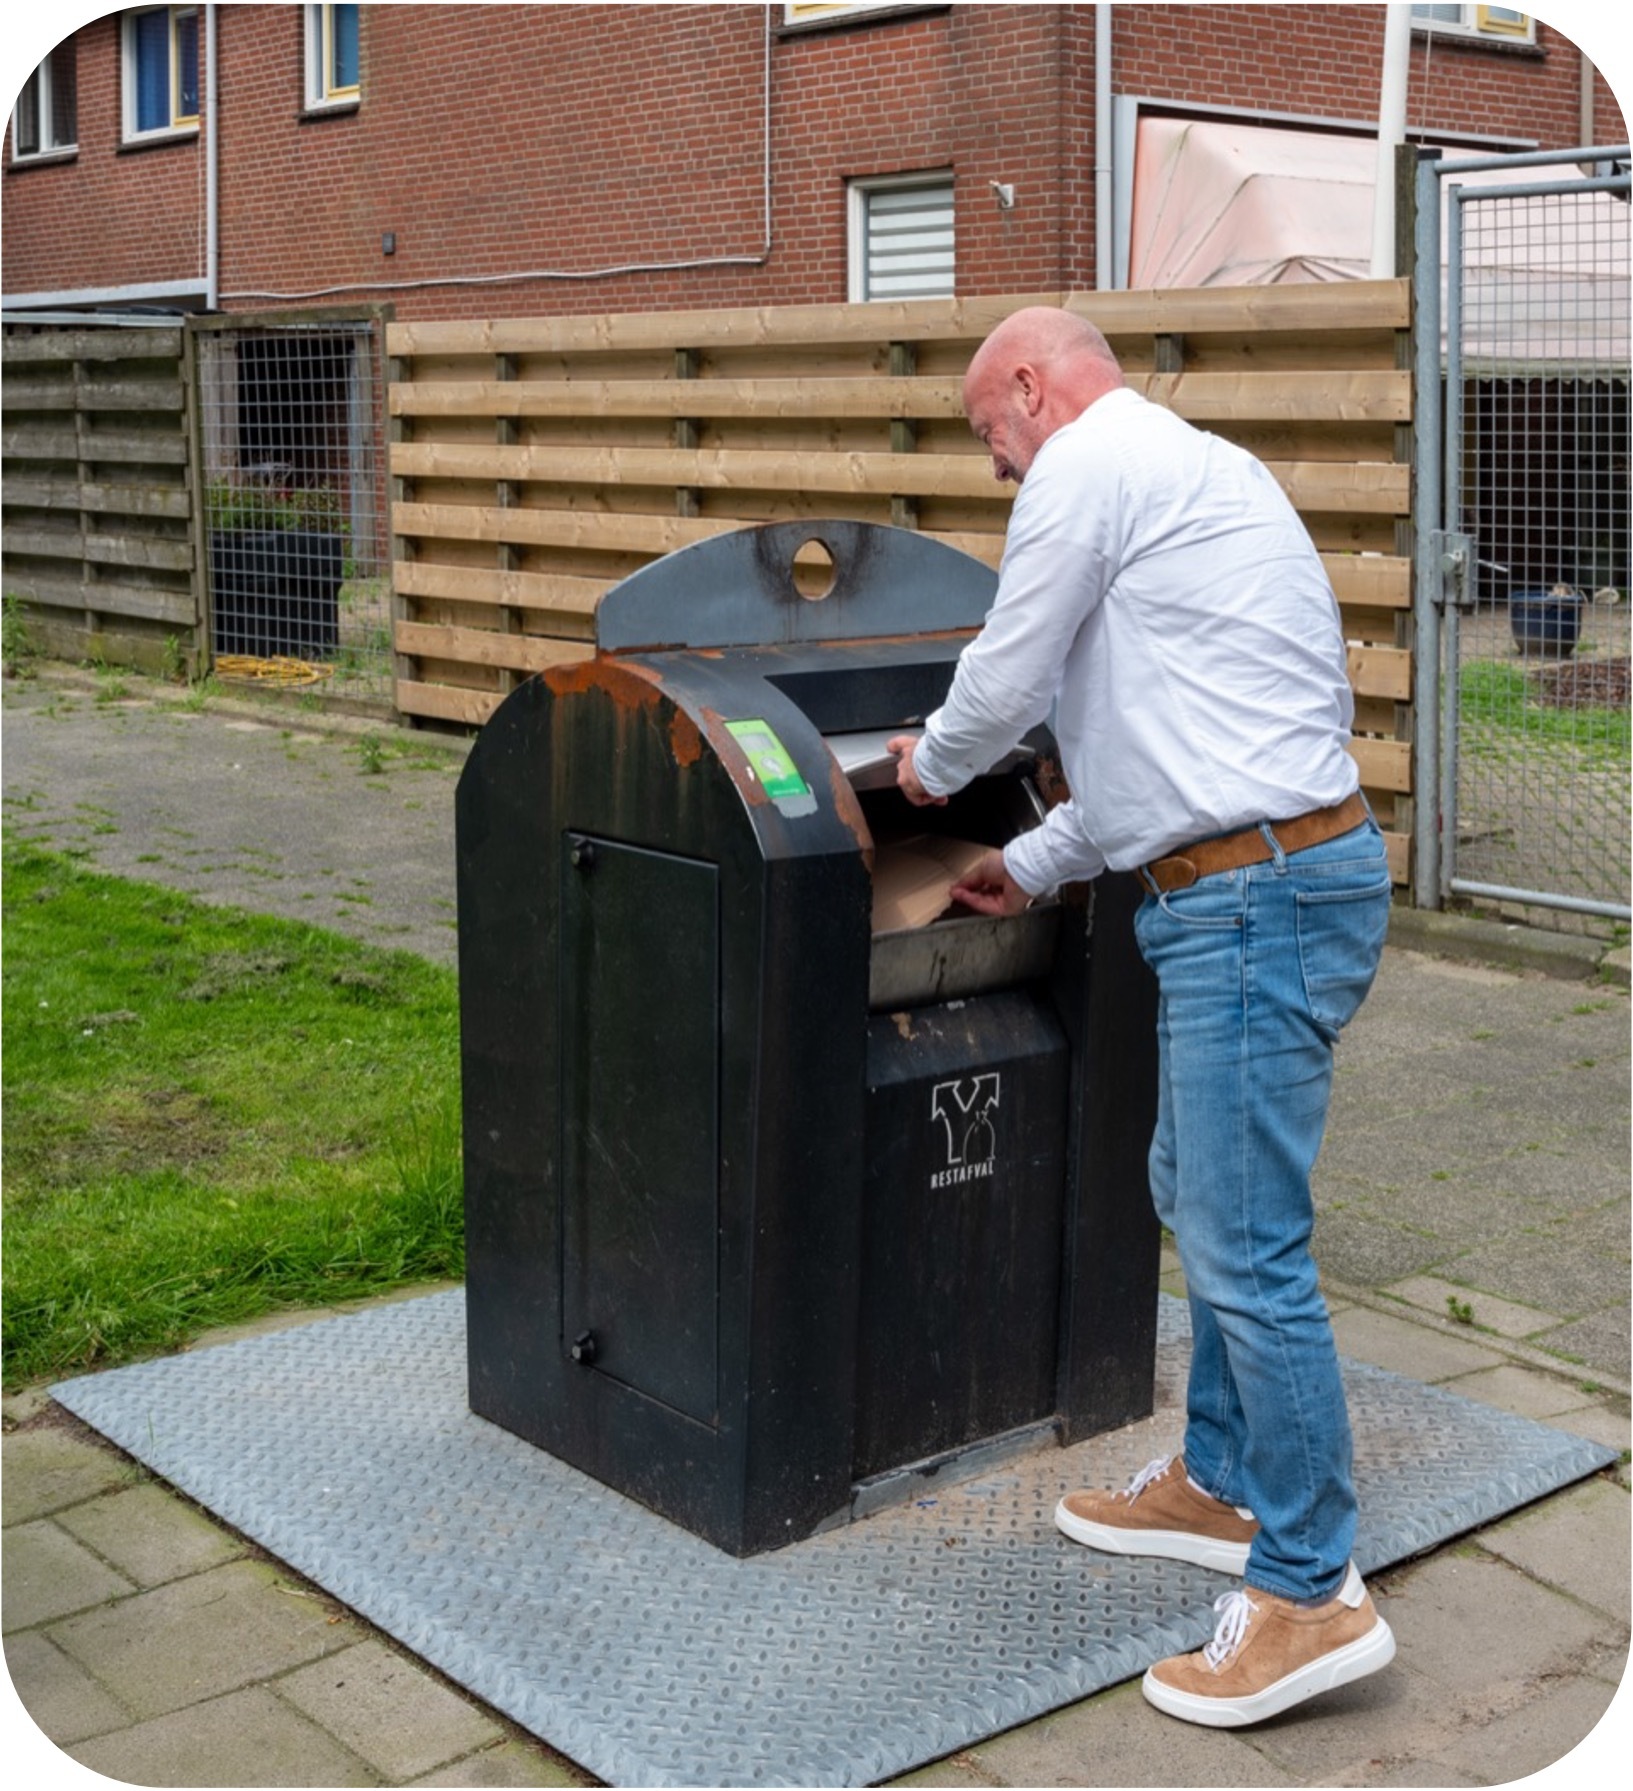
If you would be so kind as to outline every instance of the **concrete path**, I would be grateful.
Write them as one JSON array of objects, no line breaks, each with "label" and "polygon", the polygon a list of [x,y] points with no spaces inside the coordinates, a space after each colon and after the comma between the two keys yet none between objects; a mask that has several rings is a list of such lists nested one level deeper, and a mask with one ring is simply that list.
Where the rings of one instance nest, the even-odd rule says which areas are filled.
[{"label": "concrete path", "polygon": [[6,684],[0,741],[7,832],[81,856],[92,867],[184,890],[207,901],[309,922],[373,944],[416,951],[451,966],[456,944],[451,802],[462,755],[457,742],[374,724],[336,722],[293,701],[276,704],[215,699],[202,709],[133,675],[114,682],[62,677]]},{"label": "concrete path", "polygon": [[[1573,1780],[1633,1734],[1620,1712],[1603,1722],[1626,1667],[1629,1632],[1629,1049],[1626,955],[1590,941],[1401,912],[1376,990],[1341,1046],[1333,1117],[1318,1179],[1318,1248],[1344,1353],[1614,1445],[1623,1465],[1380,1577],[1373,1586],[1401,1644],[1391,1669],[1268,1725],[1236,1734],[1205,1732],[1161,1717],[1127,1684],[910,1775],[914,1782],[965,1785],[1497,1784],[1543,1770],[1588,1741],[1565,1769]],[[455,1688],[103,1443],[35,1389],[7,1398],[3,1463],[5,1652],[22,1711],[7,1726],[8,1757],[60,1771],[67,1757],[106,1777],[156,1785],[565,1784],[590,1782],[576,1767]],[[99,866],[451,962],[454,952],[451,804],[458,746],[358,725],[337,728],[313,710],[216,701],[194,710],[131,678],[118,685],[55,672],[6,687],[1,738],[6,827]]]}]

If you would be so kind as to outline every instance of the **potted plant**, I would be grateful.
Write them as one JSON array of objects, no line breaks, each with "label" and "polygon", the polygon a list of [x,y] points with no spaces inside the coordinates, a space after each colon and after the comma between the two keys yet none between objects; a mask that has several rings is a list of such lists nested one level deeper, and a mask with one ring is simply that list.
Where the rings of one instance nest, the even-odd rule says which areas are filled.
[{"label": "potted plant", "polygon": [[1584,599],[1580,591],[1562,582],[1547,589],[1522,589],[1511,592],[1509,602],[1510,625],[1514,641],[1521,653],[1532,656],[1565,657],[1575,651],[1578,641]]},{"label": "potted plant", "polygon": [[206,491],[214,652],[260,656],[318,656],[335,652],[339,645],[339,592],[345,560],[346,534],[339,491],[323,487],[300,487],[272,476],[212,479]]}]

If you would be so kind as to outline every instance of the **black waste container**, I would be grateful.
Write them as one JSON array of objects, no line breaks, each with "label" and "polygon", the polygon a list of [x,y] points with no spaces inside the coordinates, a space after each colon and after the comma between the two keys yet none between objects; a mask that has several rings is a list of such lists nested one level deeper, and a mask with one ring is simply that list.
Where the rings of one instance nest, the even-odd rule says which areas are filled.
[{"label": "black waste container", "polygon": [[[1144,1168],[1154,1118],[1155,990],[1132,942],[1133,880],[1112,875],[1007,920],[955,914],[912,926],[878,907],[887,873],[1014,837],[1064,793],[1046,729],[941,809],[912,810],[898,792],[883,741],[935,709],[996,588],[987,566],[915,533],[855,523],[796,522],[719,535],[641,569],[602,598],[594,658],[532,678],[503,701],[475,744],[456,795],[470,1398],[472,1409],[738,1556],[792,1542],[1009,1450],[1071,1440],[1148,1414],[1152,1408],[1158,1238]],[[795,564],[814,555],[833,563],[825,595],[801,595]]]}]

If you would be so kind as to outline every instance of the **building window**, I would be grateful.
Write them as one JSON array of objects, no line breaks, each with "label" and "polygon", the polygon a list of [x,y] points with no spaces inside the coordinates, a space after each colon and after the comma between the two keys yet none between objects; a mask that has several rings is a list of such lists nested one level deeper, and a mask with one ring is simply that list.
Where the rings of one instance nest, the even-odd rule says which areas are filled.
[{"label": "building window", "polygon": [[200,16],[197,7],[157,7],[126,14],[122,29],[124,133],[126,140],[197,129],[200,107]]},{"label": "building window", "polygon": [[1534,22],[1531,15],[1511,8],[1474,4],[1412,4],[1411,11],[1414,26],[1436,32],[1505,41],[1534,42]]},{"label": "building window", "polygon": [[851,181],[848,190],[849,226],[849,297],[853,302],[948,297],[954,294],[954,181],[949,171]]},{"label": "building window", "polygon": [[26,80],[12,115],[12,153],[14,162],[73,150],[77,144],[76,53],[72,37],[52,51]]},{"label": "building window", "polygon": [[315,4],[306,6],[306,103],[309,108],[355,104],[360,96],[360,6],[353,4]]}]

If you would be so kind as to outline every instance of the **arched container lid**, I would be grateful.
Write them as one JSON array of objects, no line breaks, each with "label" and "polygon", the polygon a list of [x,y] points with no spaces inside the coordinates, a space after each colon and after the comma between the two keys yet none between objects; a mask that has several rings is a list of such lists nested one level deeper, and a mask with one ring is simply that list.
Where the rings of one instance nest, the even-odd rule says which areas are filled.
[{"label": "arched container lid", "polygon": [[[849,520],[799,520],[731,531],[693,544],[642,567],[606,592],[596,610],[596,643],[602,653],[738,647],[872,639],[975,629],[981,625],[996,592],[997,574],[981,561],[915,531]],[[831,579],[822,595],[803,594],[795,579],[795,557],[815,542],[831,562]]]}]

